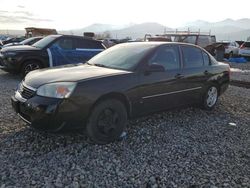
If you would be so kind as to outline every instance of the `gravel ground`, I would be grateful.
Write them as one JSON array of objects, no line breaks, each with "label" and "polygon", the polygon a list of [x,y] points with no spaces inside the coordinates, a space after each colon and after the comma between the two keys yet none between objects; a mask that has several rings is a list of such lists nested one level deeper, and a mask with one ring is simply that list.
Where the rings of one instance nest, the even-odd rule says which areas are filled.
[{"label": "gravel ground", "polygon": [[246,62],[248,63],[229,63],[230,67],[235,68],[236,68],[244,70],[250,70],[250,62]]},{"label": "gravel ground", "polygon": [[64,133],[56,134],[41,132],[26,127],[11,109],[10,96],[18,82],[18,78],[0,71],[0,161],[0,187],[10,186],[25,187],[144,187],[230,187],[250,187],[250,90],[231,86],[220,99],[216,108],[210,112],[204,111],[197,108],[189,108],[160,113],[129,121],[127,138],[122,141],[103,146],[87,144],[85,137],[79,133]]}]

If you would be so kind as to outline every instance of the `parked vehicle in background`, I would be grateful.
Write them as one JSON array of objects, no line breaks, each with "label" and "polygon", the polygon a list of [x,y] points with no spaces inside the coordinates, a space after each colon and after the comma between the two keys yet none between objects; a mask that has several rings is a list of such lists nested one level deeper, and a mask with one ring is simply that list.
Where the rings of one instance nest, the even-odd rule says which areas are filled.
[{"label": "parked vehicle in background", "polygon": [[221,45],[216,44],[216,39],[215,35],[211,35],[211,33],[209,32],[192,32],[188,30],[189,31],[166,31],[166,33],[165,34],[152,36],[150,34],[146,34],[144,38],[145,41],[165,41],[180,42],[194,44],[199,46],[207,50],[210,54],[214,56],[220,61],[222,60],[218,54],[221,54],[221,52],[223,57],[224,55],[224,49],[221,48]]},{"label": "parked vehicle in background", "polygon": [[2,49],[3,45],[2,41],[0,39],[0,49]]},{"label": "parked vehicle in background", "polygon": [[28,38],[30,37],[45,36],[58,34],[56,30],[55,29],[41,28],[31,27],[27,27],[26,29],[25,27],[26,32],[25,36]]},{"label": "parked vehicle in background", "polygon": [[201,105],[204,109],[212,110],[215,106],[219,96],[227,89],[229,82],[229,73],[230,69],[229,65],[222,63],[218,63],[208,52],[201,48],[191,44],[158,42],[137,42],[131,43],[119,44],[106,50],[89,60],[87,64],[82,65],[41,70],[34,71],[28,74],[20,85],[12,99],[12,104],[14,109],[22,118],[26,122],[35,128],[56,131],[68,128],[84,128],[89,138],[96,143],[103,144],[111,142],[117,139],[125,129],[128,118],[139,116],[184,105],[197,104]]},{"label": "parked vehicle in background", "polygon": [[99,41],[78,36],[64,35],[52,35],[45,37],[32,45],[33,46],[22,45],[24,46],[15,46],[3,48],[0,52],[0,68],[6,71],[20,73],[24,76],[31,71],[42,68],[49,67],[71,64],[84,63],[97,54],[105,49],[101,42]]},{"label": "parked vehicle in background", "polygon": [[231,58],[237,56],[238,56],[239,52],[239,44],[237,42],[223,41],[221,42],[217,42],[217,44],[222,44],[225,48],[225,57]]},{"label": "parked vehicle in background", "polygon": [[2,48],[13,46],[24,45],[32,45],[43,38],[42,36],[38,37],[33,37],[23,40],[22,42],[10,43],[2,46]]},{"label": "parked vehicle in background", "polygon": [[244,42],[240,47],[239,51],[239,55],[245,57],[250,57],[250,41],[246,41],[248,42]]},{"label": "parked vehicle in background", "polygon": [[12,38],[5,40],[2,41],[3,45],[5,45],[11,43],[18,43],[23,41],[24,39],[25,41],[25,37],[16,37]]}]

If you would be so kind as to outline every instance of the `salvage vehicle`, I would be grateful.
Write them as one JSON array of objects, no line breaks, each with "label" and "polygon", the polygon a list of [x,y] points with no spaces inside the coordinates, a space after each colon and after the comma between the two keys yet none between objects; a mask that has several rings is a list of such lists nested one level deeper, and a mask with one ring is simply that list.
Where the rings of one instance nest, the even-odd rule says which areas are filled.
[{"label": "salvage vehicle", "polygon": [[216,37],[215,35],[211,35],[211,32],[199,32],[201,31],[195,32],[189,30],[187,31],[181,31],[175,30],[177,31],[165,31],[165,34],[160,34],[153,36],[151,34],[147,34],[144,36],[144,40],[147,41],[159,41],[180,42],[194,44],[199,46],[203,48],[208,51],[211,55],[215,57],[217,60],[222,61],[224,56],[225,50],[223,45],[219,44],[216,43]]},{"label": "salvage vehicle", "polygon": [[11,43],[21,42],[21,41],[25,40],[25,37],[16,37],[12,38],[8,38],[7,40],[3,40],[2,42],[4,46],[5,45]]},{"label": "salvage vehicle", "polygon": [[23,77],[31,71],[38,69],[55,66],[71,64],[84,63],[97,54],[105,49],[104,45],[99,41],[79,36],[63,35],[49,35],[35,43],[31,46],[23,45],[25,46],[16,46],[4,48],[0,51],[0,68],[6,71],[11,72],[20,73]]},{"label": "salvage vehicle", "polygon": [[239,55],[243,57],[248,57],[249,59],[250,55],[250,41],[246,41],[248,42],[244,42],[240,47],[239,51]]},{"label": "salvage vehicle", "polygon": [[115,141],[123,132],[127,123],[127,119],[180,106],[194,104],[198,104],[208,110],[212,110],[215,106],[220,95],[227,89],[229,82],[230,67],[226,64],[218,62],[206,51],[198,46],[182,43],[154,42],[139,42],[135,43],[129,43],[119,44],[106,50],[94,57],[85,64],[68,67],[62,67],[49,69],[37,70],[29,73],[20,84],[14,95],[11,99],[13,108],[25,122],[35,128],[56,131],[63,129],[83,128],[86,132],[88,137],[95,143],[103,144]]},{"label": "salvage vehicle", "polygon": [[7,44],[2,46],[2,48],[13,46],[24,45],[32,45],[43,38],[44,37],[32,37],[27,39],[26,39],[20,42],[16,42],[10,43]]}]

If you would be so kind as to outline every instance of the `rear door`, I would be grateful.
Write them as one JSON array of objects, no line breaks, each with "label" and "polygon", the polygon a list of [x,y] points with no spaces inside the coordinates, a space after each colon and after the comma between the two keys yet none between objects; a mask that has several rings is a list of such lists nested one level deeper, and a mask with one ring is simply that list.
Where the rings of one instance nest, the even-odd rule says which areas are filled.
[{"label": "rear door", "polygon": [[183,66],[182,73],[180,73],[184,76],[181,83],[185,85],[185,92],[183,92],[182,100],[183,98],[186,104],[187,103],[195,103],[199,101],[200,100],[203,93],[202,90],[205,86],[206,81],[210,75],[209,65],[207,65],[206,67],[204,63],[209,64],[209,56],[202,50],[201,49],[194,46],[186,45],[182,45],[181,48],[183,60]]},{"label": "rear door", "polygon": [[75,55],[77,59],[78,57],[78,61],[83,63],[87,61],[96,55],[101,52],[105,49],[101,42],[99,41],[88,39],[77,39],[76,44],[76,48]]},{"label": "rear door", "polygon": [[75,49],[76,51],[75,41],[73,38],[67,37],[61,37],[49,47],[49,54],[51,65],[49,66],[58,66],[62,65],[78,63],[79,62],[75,61],[74,54]]}]

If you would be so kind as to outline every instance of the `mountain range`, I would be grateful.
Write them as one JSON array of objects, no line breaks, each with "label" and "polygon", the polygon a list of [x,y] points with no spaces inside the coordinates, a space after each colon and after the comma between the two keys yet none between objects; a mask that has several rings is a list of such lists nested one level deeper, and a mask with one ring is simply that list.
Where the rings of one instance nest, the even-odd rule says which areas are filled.
[{"label": "mountain range", "polygon": [[[246,40],[250,35],[250,19],[246,18],[242,19],[236,20],[231,19],[227,19],[219,22],[210,22],[199,20],[185,24],[184,26],[176,28],[171,28],[161,24],[154,22],[148,22],[139,24],[135,24],[131,23],[127,25],[119,25],[121,26],[106,24],[100,24],[96,23],[83,28],[68,30],[59,31],[59,33],[66,34],[83,35],[83,32],[94,32],[98,34],[105,32],[110,34],[114,38],[124,38],[129,37],[133,39],[139,38],[143,38],[145,34],[151,34],[153,35],[158,34],[162,34],[166,31],[185,30],[195,31],[208,32],[212,32],[210,33],[217,36],[217,40]],[[9,30],[8,33],[14,35],[21,34],[23,35],[25,31],[19,30]],[[0,34],[2,33],[6,34],[7,31],[0,30]]]},{"label": "mountain range", "polygon": [[[246,40],[250,35],[250,19],[245,18],[243,19],[235,20],[231,19],[227,19],[222,21],[216,22],[210,22],[199,20],[185,24],[184,26],[176,28],[171,28],[161,24],[154,22],[148,22],[140,24],[132,24],[125,26],[115,27],[111,25],[103,24],[94,24],[87,27],[81,29],[71,30],[71,34],[81,35],[85,32],[89,32],[91,31],[96,33],[109,32],[113,38],[124,38],[129,37],[134,39],[139,38],[143,38],[145,34],[151,34],[153,35],[158,34],[162,34],[166,31],[175,31],[176,29],[182,31],[187,31],[188,29],[191,31],[212,32],[210,33],[217,36],[217,40]],[[61,33],[70,34],[69,31],[63,31]]]}]

